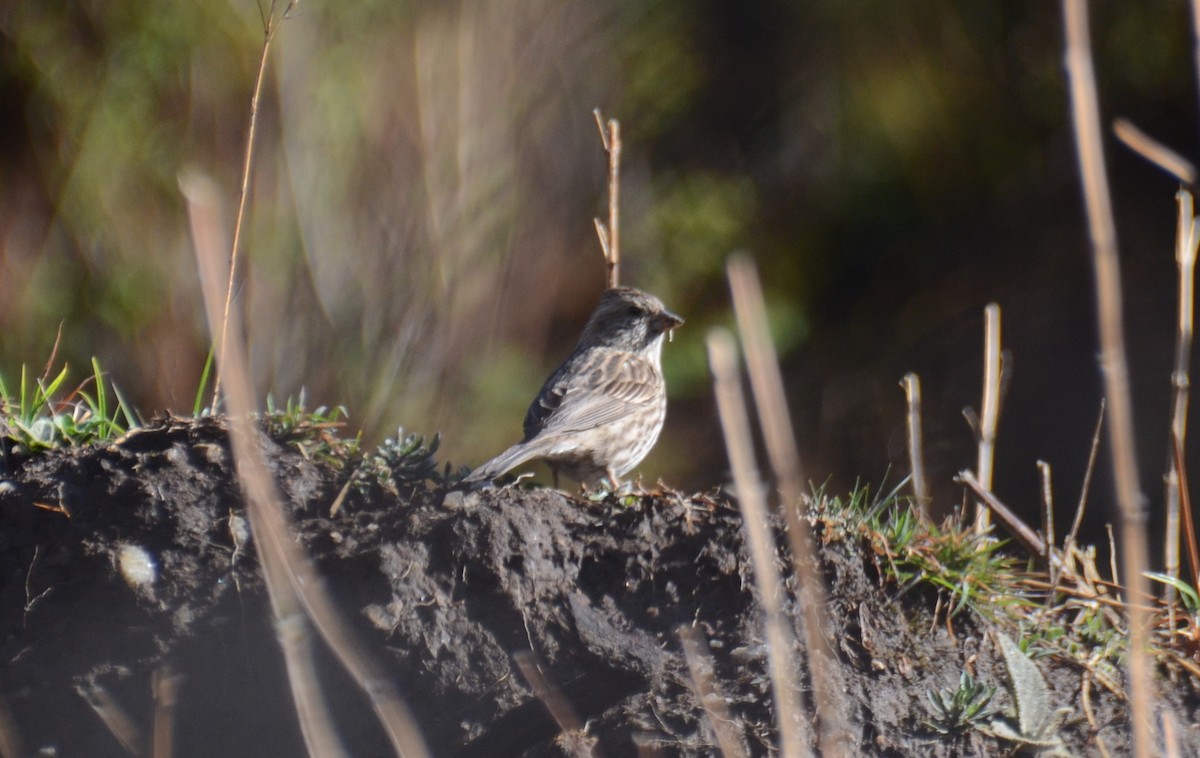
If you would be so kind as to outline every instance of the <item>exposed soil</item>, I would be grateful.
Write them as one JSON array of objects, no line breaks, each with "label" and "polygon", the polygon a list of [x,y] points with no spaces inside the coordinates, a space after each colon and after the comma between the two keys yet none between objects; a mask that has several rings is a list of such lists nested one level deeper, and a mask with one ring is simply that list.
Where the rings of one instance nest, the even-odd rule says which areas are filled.
[{"label": "exposed soil", "polygon": [[[378,488],[351,492],[335,518],[328,515],[349,474],[308,460],[291,447],[267,441],[264,448],[301,540],[360,639],[406,698],[434,755],[492,756],[577,754],[592,746],[605,755],[716,753],[712,731],[693,693],[676,629],[687,624],[702,632],[714,657],[714,680],[740,725],[750,754],[766,755],[776,741],[761,617],[736,507],[719,493],[688,495],[667,491],[593,502],[552,491],[510,487],[449,496],[428,480],[403,489],[399,498]],[[165,666],[181,678],[173,722],[176,756],[298,756],[304,749],[252,544],[235,538],[245,523],[225,431],[218,423],[170,420],[131,434],[116,444],[5,459],[0,470],[0,688],[11,734],[20,735],[23,755],[128,756],[99,714],[123,713],[137,730],[135,750],[147,753],[154,709],[151,680]],[[928,729],[928,691],[955,687],[964,669],[997,686],[1009,679],[994,637],[970,614],[934,621],[934,595],[882,586],[873,560],[852,541],[837,540],[817,550],[830,592],[824,633],[842,665],[850,741],[863,756],[1008,755],[1014,744],[975,732],[947,738]],[[1099,686],[1089,692],[1096,729],[1080,713],[1082,671],[1052,659],[1039,659],[1056,704],[1074,709],[1060,733],[1076,754],[1095,754],[1098,733],[1113,755],[1128,755],[1124,703]],[[368,704],[326,650],[317,662],[342,738],[356,757],[390,754]],[[531,650],[546,677],[586,727],[566,736],[513,663],[520,652]],[[1167,687],[1189,755],[1200,751],[1195,694],[1187,682]]]}]

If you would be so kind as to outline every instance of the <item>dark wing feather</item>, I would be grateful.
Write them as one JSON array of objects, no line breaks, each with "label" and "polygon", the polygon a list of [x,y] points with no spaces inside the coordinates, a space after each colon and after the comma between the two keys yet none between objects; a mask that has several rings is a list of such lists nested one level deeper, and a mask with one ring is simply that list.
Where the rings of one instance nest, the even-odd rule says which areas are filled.
[{"label": "dark wing feather", "polygon": [[571,365],[579,356],[572,356],[568,361],[561,365],[547,380],[529,407],[523,425],[525,437],[524,441],[530,440],[543,430],[548,420],[559,408],[567,391],[572,374]]},{"label": "dark wing feather", "polygon": [[552,376],[530,408],[525,422],[526,440],[538,435],[570,433],[592,429],[621,418],[641,408],[659,401],[661,376],[651,362],[634,353],[622,351],[604,351],[585,356],[578,368],[570,368],[566,365]]}]

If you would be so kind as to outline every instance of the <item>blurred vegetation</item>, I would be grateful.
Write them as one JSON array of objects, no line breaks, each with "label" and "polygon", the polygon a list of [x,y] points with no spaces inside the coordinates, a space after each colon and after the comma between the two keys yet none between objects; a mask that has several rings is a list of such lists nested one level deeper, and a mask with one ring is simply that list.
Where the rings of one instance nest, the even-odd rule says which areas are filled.
[{"label": "blurred vegetation", "polygon": [[[733,322],[723,279],[723,259],[736,248],[759,259],[812,476],[877,477],[890,461],[902,461],[900,375],[915,368],[925,379],[930,457],[969,465],[971,442],[958,410],[978,400],[978,314],[989,299],[1004,303],[1018,368],[1004,422],[1018,439],[1025,416],[1043,424],[1053,403],[1057,427],[1037,439],[1060,445],[1067,470],[1085,457],[1096,400],[1088,275],[1063,78],[1059,7],[1045,2],[891,4],[821,0],[806,2],[387,2],[301,3],[276,37],[261,111],[244,261],[237,283],[258,389],[345,407],[370,444],[399,427],[443,436],[443,457],[475,464],[519,437],[523,410],[548,372],[569,350],[603,285],[603,266],[590,219],[605,212],[605,164],[591,111],[596,106],[623,124],[622,220],[625,282],[650,289],[689,320],[665,353],[673,405],[661,445],[641,471],[685,486],[717,482],[724,466],[710,406],[702,340],[708,325]],[[68,4],[7,3],[0,10],[0,372],[44,363],[62,324],[60,356],[82,371],[95,354],[140,414],[190,410],[209,344],[177,175],[196,167],[227,187],[227,223],[232,223],[254,75],[262,40],[260,8],[251,2],[181,4],[83,0]],[[1105,106],[1191,155],[1196,125],[1186,3],[1094,3],[1093,25]],[[1171,183],[1110,145],[1125,252],[1136,270],[1132,284],[1146,292],[1150,325],[1169,313],[1173,211]],[[1033,484],[1032,461],[1055,453],[1022,448],[1007,460],[1003,428],[999,480],[1007,464]]]}]

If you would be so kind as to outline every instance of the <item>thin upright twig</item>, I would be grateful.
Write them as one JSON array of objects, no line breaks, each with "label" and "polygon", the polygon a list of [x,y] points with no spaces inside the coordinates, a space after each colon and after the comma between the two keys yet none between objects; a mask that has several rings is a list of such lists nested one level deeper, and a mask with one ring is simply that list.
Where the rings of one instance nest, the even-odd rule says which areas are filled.
[{"label": "thin upright twig", "polygon": [[780,489],[790,550],[801,593],[801,606],[804,612],[803,636],[816,703],[820,704],[818,739],[822,754],[829,757],[846,755],[849,746],[843,742],[848,732],[845,710],[844,683],[837,661],[821,631],[826,605],[824,579],[818,565],[813,562],[814,552],[808,523],[801,512],[804,478],[778,360],[770,334],[761,284],[753,262],[747,256],[735,255],[728,262],[727,271],[754,399],[770,462]]},{"label": "thin upright twig", "polygon": [[1190,494],[1186,472],[1183,462],[1183,450],[1179,440],[1176,438],[1172,439],[1177,468],[1185,474],[1180,478],[1181,519],[1189,561],[1189,573],[1185,580],[1194,587],[1200,586],[1200,545],[1198,545],[1190,499]]},{"label": "thin upright twig", "polygon": [[620,278],[619,185],[621,147],[620,126],[618,121],[614,119],[605,121],[599,108],[595,108],[593,112],[600,134],[603,147],[608,157],[608,220],[607,225],[599,219],[594,219],[595,224],[606,263],[606,281],[609,288],[618,287]]},{"label": "thin upright twig", "polygon": [[771,532],[763,490],[754,461],[752,437],[738,370],[736,344],[727,330],[715,329],[709,333],[707,341],[709,363],[713,376],[719,415],[732,470],[737,499],[743,515],[743,525],[751,556],[755,581],[764,611],[767,654],[779,739],[780,754],[785,758],[811,755],[805,727],[802,697],[797,687],[793,637],[783,609],[784,587],[776,562],[777,548]]},{"label": "thin upright twig", "polygon": [[[1046,551],[1045,558],[1048,567],[1052,565],[1051,554],[1056,544],[1053,501],[1051,467],[1049,463],[1040,460],[1036,462],[1042,486],[1043,516],[1043,533],[1046,544]],[[1056,572],[1051,568],[1052,575]]]},{"label": "thin upright twig", "polygon": [[[1172,393],[1172,416],[1167,471],[1165,475],[1166,503],[1166,518],[1164,542],[1164,571],[1171,577],[1179,577],[1180,509],[1180,482],[1186,471],[1183,452],[1186,448],[1187,415],[1190,395],[1190,359],[1194,330],[1194,284],[1197,255],[1198,235],[1192,193],[1181,189],[1176,195],[1178,209],[1176,243],[1176,257],[1178,273],[1177,324],[1173,370],[1171,375]],[[1174,597],[1175,587],[1167,585],[1164,598],[1169,608]]]},{"label": "thin upright twig", "polygon": [[1063,0],[1066,44],[1066,61],[1077,150],[1084,192],[1095,273],[1105,393],[1111,416],[1108,426],[1121,525],[1121,563],[1128,590],[1129,654],[1127,658],[1133,751],[1135,758],[1149,758],[1154,750],[1155,696],[1147,650],[1149,639],[1146,615],[1135,601],[1149,595],[1145,502],[1140,486],[1134,441],[1133,416],[1122,321],[1123,313],[1117,241],[1105,166],[1095,76],[1093,67],[1086,0]]},{"label": "thin upright twig", "polygon": [[1102,397],[1094,431],[1087,464],[1081,488],[1080,496],[1070,530],[1064,540],[1064,555],[1070,557],[1082,523],[1099,452],[1105,413],[1105,402]]},{"label": "thin upright twig", "polygon": [[[1000,407],[1001,365],[1001,331],[1000,308],[997,303],[990,303],[985,308],[984,380],[980,422],[978,433],[977,479],[987,490],[991,491],[993,480],[995,439]],[[990,523],[989,510],[981,504],[976,504],[975,531],[981,534],[986,531]]]},{"label": "thin upright twig", "polygon": [[908,372],[899,383],[906,395],[906,423],[908,448],[913,491],[921,520],[929,521],[929,504],[930,500],[924,466],[923,451],[923,437],[921,413],[921,390],[919,376],[912,372]]},{"label": "thin upright twig", "polygon": [[298,0],[290,0],[281,15],[276,18],[276,0],[272,0],[270,7],[263,14],[263,44],[250,104],[250,116],[244,151],[238,206],[235,221],[229,259],[228,276],[219,341],[217,348],[217,363],[212,400],[212,414],[217,415],[229,322],[241,236],[248,196],[260,99],[271,46],[277,28],[277,21],[283,21],[297,4]]}]

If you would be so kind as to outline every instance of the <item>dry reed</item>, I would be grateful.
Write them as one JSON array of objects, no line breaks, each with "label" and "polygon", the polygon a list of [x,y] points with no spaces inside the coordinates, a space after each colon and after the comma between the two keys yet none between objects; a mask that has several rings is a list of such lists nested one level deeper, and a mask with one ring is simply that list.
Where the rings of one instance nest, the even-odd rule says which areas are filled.
[{"label": "dry reed", "polygon": [[1125,576],[1130,648],[1127,659],[1133,752],[1135,758],[1149,758],[1155,750],[1154,725],[1155,701],[1150,660],[1147,654],[1148,637],[1147,616],[1140,608],[1140,600],[1150,594],[1146,572],[1148,565],[1144,499],[1140,486],[1134,441],[1133,418],[1123,328],[1123,309],[1116,235],[1103,153],[1098,99],[1092,59],[1086,0],[1063,0],[1066,46],[1066,61],[1073,122],[1095,272],[1103,374],[1110,417],[1108,426],[1120,519],[1122,572]]},{"label": "dry reed", "polygon": [[[993,482],[995,440],[999,414],[1001,374],[1001,325],[999,304],[991,303],[985,307],[984,379],[980,419],[978,430],[977,480],[987,490],[991,490]],[[976,504],[975,527],[978,533],[985,533],[990,523],[989,510],[982,504]]]},{"label": "dry reed", "polygon": [[771,532],[764,493],[754,460],[752,437],[738,370],[736,343],[730,333],[720,328],[709,332],[707,342],[709,363],[713,375],[719,415],[733,474],[736,496],[743,515],[743,522],[757,586],[765,617],[765,635],[769,669],[779,737],[780,754],[785,758],[811,755],[804,722],[802,697],[796,686],[795,644],[783,606],[785,592],[777,561],[777,548]]},{"label": "dry reed", "polygon": [[836,658],[822,633],[826,603],[824,579],[816,562],[809,526],[802,513],[804,477],[777,356],[771,339],[762,289],[754,264],[748,257],[739,255],[731,258],[727,270],[753,395],[770,462],[780,489],[793,565],[798,582],[804,619],[803,637],[817,714],[818,741],[822,754],[830,757],[848,754],[850,746],[844,742],[849,732],[847,724],[844,680]]},{"label": "dry reed", "polygon": [[900,385],[904,390],[906,398],[906,414],[907,448],[909,453],[912,489],[921,519],[928,522],[930,499],[924,465],[922,420],[921,415],[921,389],[919,375],[909,372],[902,378]]}]

